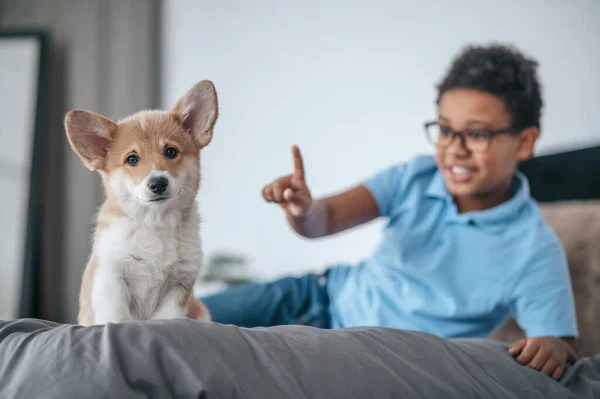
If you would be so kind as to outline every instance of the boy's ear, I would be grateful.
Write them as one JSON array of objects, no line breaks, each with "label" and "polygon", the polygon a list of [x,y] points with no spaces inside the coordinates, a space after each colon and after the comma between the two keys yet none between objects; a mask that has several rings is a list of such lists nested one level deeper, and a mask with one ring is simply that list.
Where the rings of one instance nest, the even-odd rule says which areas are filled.
[{"label": "boy's ear", "polygon": [[532,158],[535,144],[539,136],[539,129],[536,127],[530,127],[523,130],[519,136],[520,140],[517,155],[519,161],[523,161]]},{"label": "boy's ear", "polygon": [[216,91],[212,82],[204,80],[197,83],[186,93],[179,99],[171,111],[182,124],[185,129],[189,131],[200,148],[202,148],[209,144],[212,139],[214,126],[218,117],[218,101]]},{"label": "boy's ear", "polygon": [[67,113],[65,119],[64,123],[68,140],[73,150],[81,159],[86,167],[91,170],[102,170],[105,166],[105,161],[108,148],[114,136],[117,126],[114,122],[102,116],[89,111],[81,110],[72,110]]}]

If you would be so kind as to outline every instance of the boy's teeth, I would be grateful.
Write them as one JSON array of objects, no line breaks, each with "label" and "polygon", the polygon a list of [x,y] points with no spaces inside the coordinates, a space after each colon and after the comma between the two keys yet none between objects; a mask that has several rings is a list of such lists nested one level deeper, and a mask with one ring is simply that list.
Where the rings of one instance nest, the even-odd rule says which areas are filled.
[{"label": "boy's teeth", "polygon": [[468,168],[456,166],[453,166],[451,169],[453,173],[458,174],[466,173],[470,171]]}]

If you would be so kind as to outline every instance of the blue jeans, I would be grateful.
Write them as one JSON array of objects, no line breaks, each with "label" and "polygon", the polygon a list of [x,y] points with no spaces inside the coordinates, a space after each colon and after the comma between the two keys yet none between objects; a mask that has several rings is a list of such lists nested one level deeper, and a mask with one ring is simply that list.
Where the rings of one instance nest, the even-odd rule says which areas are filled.
[{"label": "blue jeans", "polygon": [[241,327],[266,327],[278,325],[306,325],[321,328],[330,328],[329,298],[327,293],[326,280],[326,275],[312,274],[307,274],[299,277],[285,277],[271,282],[246,284],[227,289],[215,294],[200,298],[208,308],[211,314],[212,321],[223,324],[232,324]]}]

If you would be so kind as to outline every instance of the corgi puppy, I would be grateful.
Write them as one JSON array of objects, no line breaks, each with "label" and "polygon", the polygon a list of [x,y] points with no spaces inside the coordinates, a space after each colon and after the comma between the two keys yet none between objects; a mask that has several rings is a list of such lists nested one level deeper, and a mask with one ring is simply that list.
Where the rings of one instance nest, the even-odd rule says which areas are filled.
[{"label": "corgi puppy", "polygon": [[211,142],[218,113],[218,103],[215,88],[211,82],[205,80],[199,82],[177,101],[171,111],[141,111],[116,123],[95,113],[83,110],[70,110],[65,117],[66,134],[72,149],[81,159],[86,167],[101,174],[106,198],[97,216],[91,255],[84,271],[80,290],[78,324],[85,326],[139,320],[165,319],[187,317],[204,321],[210,321],[209,312],[203,304],[193,297],[193,288],[199,274],[202,258],[196,198],[200,182],[200,151]]}]

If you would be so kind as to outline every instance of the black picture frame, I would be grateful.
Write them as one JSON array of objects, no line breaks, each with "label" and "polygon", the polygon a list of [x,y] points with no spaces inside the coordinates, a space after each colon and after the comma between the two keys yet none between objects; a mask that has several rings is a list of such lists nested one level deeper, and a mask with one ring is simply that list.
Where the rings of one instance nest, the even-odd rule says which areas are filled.
[{"label": "black picture frame", "polygon": [[0,41],[18,38],[25,38],[34,40],[38,42],[38,61],[35,107],[30,151],[31,159],[29,173],[29,188],[25,216],[25,235],[22,239],[23,249],[20,290],[17,309],[15,309],[15,318],[41,318],[42,272],[42,239],[43,205],[44,153],[44,145],[49,114],[50,63],[49,58],[51,34],[48,30],[42,28],[22,29],[11,29],[1,28],[0,33]]}]

